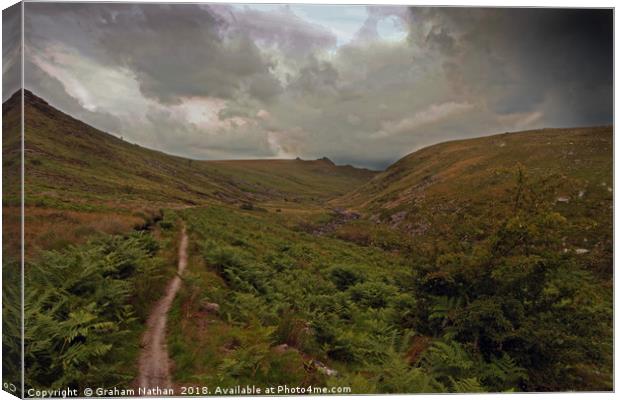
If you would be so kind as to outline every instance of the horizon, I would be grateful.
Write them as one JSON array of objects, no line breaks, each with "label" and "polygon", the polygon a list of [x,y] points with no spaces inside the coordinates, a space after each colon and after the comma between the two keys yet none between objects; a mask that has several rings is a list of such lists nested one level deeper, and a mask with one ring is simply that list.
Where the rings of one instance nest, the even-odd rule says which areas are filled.
[{"label": "horizon", "polygon": [[[442,8],[391,6],[196,4],[78,4],[29,3],[25,5],[26,40],[25,87],[56,108],[96,128],[151,149],[195,160],[312,159],[326,157],[338,164],[381,170],[413,151],[442,142],[531,129],[605,125],[613,124],[612,15],[611,10]],[[5,71],[17,68],[11,57],[5,57]],[[4,25],[10,29],[11,14],[6,12]],[[10,81],[2,96],[8,100]]]},{"label": "horizon", "polygon": [[[335,162],[330,158],[326,156],[320,156],[316,158],[303,158],[299,156],[294,156],[291,158],[241,158],[216,159],[208,159],[192,158],[185,156],[168,152],[128,141],[122,136],[107,132],[92,126],[103,133],[133,145],[136,145],[147,150],[158,152],[174,157],[178,157],[193,161],[213,162],[274,161],[321,161],[325,160],[332,163],[338,167],[352,167],[358,169],[364,169],[378,173],[386,171],[392,165],[404,158],[414,153],[433,146],[445,144],[457,141],[472,139],[477,139],[508,134],[515,134],[541,131],[546,130],[583,129],[592,128],[609,127],[613,128],[614,124],[610,124],[581,126],[544,127],[517,131],[497,132],[470,137],[462,139],[451,139],[434,143],[415,149],[382,168],[377,168],[361,166],[348,163],[344,164]],[[79,121],[88,125],[87,123],[68,113],[55,107],[45,99],[28,89],[24,88],[23,92],[31,95],[44,102],[51,107]],[[23,90],[19,89],[3,101],[3,105],[7,103],[15,96]]]}]

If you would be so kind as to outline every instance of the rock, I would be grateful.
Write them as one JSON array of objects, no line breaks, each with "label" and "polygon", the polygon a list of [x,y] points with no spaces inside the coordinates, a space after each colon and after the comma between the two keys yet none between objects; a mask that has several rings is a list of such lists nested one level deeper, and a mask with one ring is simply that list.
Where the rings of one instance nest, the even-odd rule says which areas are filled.
[{"label": "rock", "polygon": [[325,375],[330,376],[337,376],[339,375],[338,371],[337,371],[326,366],[322,363],[319,361],[313,360],[313,364],[317,370]]},{"label": "rock", "polygon": [[341,226],[345,224],[350,221],[359,219],[361,215],[352,211],[348,211],[343,208],[332,208],[333,217],[331,221],[321,225],[311,231],[312,234],[318,236],[329,234],[335,231]]},{"label": "rock", "polygon": [[203,311],[213,313],[218,313],[220,309],[220,308],[219,304],[215,303],[208,302],[204,302],[200,305],[200,309]]},{"label": "rock", "polygon": [[589,252],[589,250],[581,248],[577,248],[576,250],[575,248],[575,253],[578,254],[585,254]]}]

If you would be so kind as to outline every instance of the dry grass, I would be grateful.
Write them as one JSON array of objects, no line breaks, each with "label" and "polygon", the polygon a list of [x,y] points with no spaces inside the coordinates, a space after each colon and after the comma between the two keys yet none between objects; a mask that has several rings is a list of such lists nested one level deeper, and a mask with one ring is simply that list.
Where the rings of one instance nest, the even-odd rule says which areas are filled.
[{"label": "dry grass", "polygon": [[[119,234],[127,232],[144,223],[145,219],[143,216],[106,212],[85,212],[33,207],[27,207],[25,213],[25,250],[27,260],[42,250],[57,250],[70,245],[83,243],[95,234]],[[19,249],[19,207],[3,207],[4,232],[11,232],[10,236],[5,234],[5,246],[11,249]]]}]

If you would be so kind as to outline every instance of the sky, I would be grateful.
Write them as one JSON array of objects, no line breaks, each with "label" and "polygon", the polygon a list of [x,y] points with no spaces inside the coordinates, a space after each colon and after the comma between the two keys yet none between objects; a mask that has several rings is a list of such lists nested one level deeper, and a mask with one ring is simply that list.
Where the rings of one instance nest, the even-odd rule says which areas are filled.
[{"label": "sky", "polygon": [[[442,8],[411,8],[398,6],[260,5],[200,4],[82,4],[25,3],[25,86],[54,106],[98,128],[150,148],[197,159],[300,158],[313,159],[326,156],[338,163],[381,169],[411,152],[437,142],[527,129],[611,124],[613,120],[613,21],[612,10]],[[11,46],[3,43],[3,54]]]}]

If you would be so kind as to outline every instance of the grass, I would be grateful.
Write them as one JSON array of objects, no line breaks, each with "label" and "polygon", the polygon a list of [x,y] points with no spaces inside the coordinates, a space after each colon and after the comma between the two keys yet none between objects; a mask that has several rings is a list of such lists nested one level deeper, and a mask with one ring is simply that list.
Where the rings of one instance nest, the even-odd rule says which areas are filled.
[{"label": "grass", "polygon": [[[25,93],[25,157],[26,251],[29,256],[39,250],[58,249],[64,245],[81,243],[92,234],[126,232],[145,222],[162,208],[172,208],[214,203],[247,204],[263,203],[274,209],[298,208],[302,205],[317,207],[326,199],[343,194],[351,187],[371,179],[375,172],[346,166],[336,166],[327,160],[304,161],[298,160],[200,161],[181,158],[144,148],[97,130],[55,109],[29,91]],[[3,104],[4,123],[3,150],[4,181],[3,200],[6,231],[19,227],[20,185],[20,150],[19,124],[20,98],[16,95]],[[16,244],[20,235],[10,235],[6,243]]]},{"label": "grass", "polygon": [[[59,207],[105,207],[109,209],[132,209],[147,203],[154,208],[162,206],[203,204],[215,201],[235,203],[277,200],[284,202],[318,202],[327,198],[343,194],[350,188],[372,178],[374,172],[346,166],[337,166],[326,160],[305,161],[297,160],[204,161],[184,159],[141,147],[95,129],[53,108],[31,93],[25,92],[26,201],[27,205]],[[5,103],[4,110],[9,122],[19,113],[18,101],[12,99]],[[18,155],[5,154],[5,167],[16,164]],[[14,141],[11,136],[5,145],[6,152],[10,150]]]},{"label": "grass", "polygon": [[471,202],[482,201],[505,189],[511,182],[503,178],[502,173],[520,164],[533,176],[543,177],[557,174],[563,195],[577,197],[580,190],[596,201],[609,201],[612,197],[608,189],[612,184],[612,127],[599,127],[595,128],[553,129],[514,133],[443,143],[428,147],[404,157],[372,180],[345,197],[334,201],[335,204],[344,204],[361,210],[376,211],[383,209],[392,210],[419,202],[429,203],[438,201]]}]

